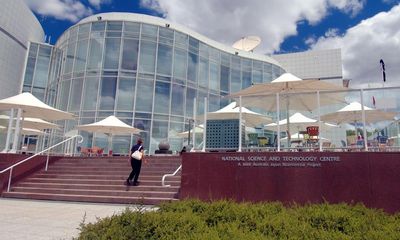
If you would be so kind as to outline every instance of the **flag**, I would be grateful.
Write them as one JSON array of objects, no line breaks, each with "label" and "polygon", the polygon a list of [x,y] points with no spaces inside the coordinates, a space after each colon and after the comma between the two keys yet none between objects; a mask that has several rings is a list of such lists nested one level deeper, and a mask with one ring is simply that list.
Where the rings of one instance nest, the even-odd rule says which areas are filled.
[{"label": "flag", "polygon": [[375,109],[376,107],[376,102],[374,96],[372,96],[372,102]]},{"label": "flag", "polygon": [[380,63],[382,71],[383,77],[383,82],[386,82],[385,65],[385,64],[383,60],[381,59],[380,58]]}]

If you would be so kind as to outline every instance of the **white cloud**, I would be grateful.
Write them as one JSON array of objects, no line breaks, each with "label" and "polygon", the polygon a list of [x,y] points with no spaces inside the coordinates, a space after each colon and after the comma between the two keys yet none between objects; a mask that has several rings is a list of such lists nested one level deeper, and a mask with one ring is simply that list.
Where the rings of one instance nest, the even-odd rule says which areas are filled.
[{"label": "white cloud", "polygon": [[249,35],[259,35],[263,42],[259,48],[261,52],[270,53],[279,50],[281,44],[287,36],[297,35],[297,24],[301,21],[307,21],[311,24],[316,24],[328,14],[330,8],[335,8],[352,15],[357,14],[364,7],[365,0],[249,0],[245,1],[241,0],[160,0],[141,0],[141,5],[159,12],[165,16],[168,20],[184,25],[210,38],[229,45],[244,36]]},{"label": "white cloud", "polygon": [[76,22],[82,18],[93,14],[92,6],[98,10],[102,4],[108,4],[112,2],[112,0],[89,0],[90,6],[86,6],[78,0],[24,0],[30,8],[33,11],[43,16],[50,16],[60,20],[68,20],[72,22]]},{"label": "white cloud", "polygon": [[382,58],[385,63],[387,81],[385,85],[400,86],[400,60],[399,56],[400,50],[400,29],[399,25],[400,19],[400,5],[397,5],[387,12],[382,12],[368,19],[364,20],[357,25],[349,29],[342,35],[331,35],[322,37],[315,39],[311,46],[313,49],[342,48],[342,55],[344,71],[344,77],[351,79],[350,86],[355,87],[382,86],[382,74],[379,62]]},{"label": "white cloud", "polygon": [[89,0],[89,3],[97,9],[99,9],[101,5],[106,4],[108,4],[112,2],[112,0]]}]

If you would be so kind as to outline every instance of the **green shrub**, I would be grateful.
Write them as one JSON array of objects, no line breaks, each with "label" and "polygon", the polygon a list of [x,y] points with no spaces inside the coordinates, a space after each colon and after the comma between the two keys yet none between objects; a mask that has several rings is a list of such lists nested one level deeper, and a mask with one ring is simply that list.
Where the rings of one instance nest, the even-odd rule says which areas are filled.
[{"label": "green shrub", "polygon": [[232,201],[219,201],[208,203],[197,200],[186,200],[161,205],[157,211],[148,211],[126,209],[122,214],[100,219],[97,223],[81,224],[81,231],[78,239],[143,239],[147,240],[156,239],[227,239],[231,240],[242,239],[250,240],[263,239],[362,239],[370,240],[400,239],[400,214],[389,215],[380,210],[369,209],[362,205],[332,204],[325,203],[321,204],[310,204],[303,206],[294,205],[287,207],[280,203],[236,203]]}]

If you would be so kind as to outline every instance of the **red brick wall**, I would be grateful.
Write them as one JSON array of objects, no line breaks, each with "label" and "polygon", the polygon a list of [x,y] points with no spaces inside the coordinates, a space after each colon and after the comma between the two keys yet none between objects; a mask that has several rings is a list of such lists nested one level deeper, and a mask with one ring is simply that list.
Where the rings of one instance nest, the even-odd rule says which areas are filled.
[{"label": "red brick wall", "polygon": [[[12,183],[14,183],[34,172],[45,167],[47,156],[36,156],[36,157],[26,162],[19,165],[13,169],[12,179]],[[29,157],[29,155],[17,154],[0,154],[0,159],[5,165],[0,169],[2,170],[20,161]],[[9,175],[9,171],[6,172],[0,175],[0,194],[5,190],[6,192],[8,183]],[[62,157],[56,156],[51,156],[48,163],[51,163]]]},{"label": "red brick wall", "polygon": [[344,202],[350,203],[355,202],[363,202],[367,207],[381,208],[389,212],[400,211],[400,153],[380,152],[298,152],[284,153],[272,152],[268,153],[189,153],[183,154],[182,161],[183,166],[182,173],[181,198],[199,198],[204,200],[221,199],[233,199],[239,201],[281,201],[285,203],[295,202],[300,204],[310,202],[314,203],[326,201],[333,203]]}]

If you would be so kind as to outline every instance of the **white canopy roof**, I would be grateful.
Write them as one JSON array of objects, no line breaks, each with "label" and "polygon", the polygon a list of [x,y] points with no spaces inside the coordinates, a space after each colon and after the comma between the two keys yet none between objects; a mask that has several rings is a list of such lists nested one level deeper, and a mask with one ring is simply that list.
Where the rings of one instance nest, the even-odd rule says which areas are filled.
[{"label": "white canopy roof", "polygon": [[[59,127],[59,125],[45,121],[39,118],[31,118],[27,117],[25,118],[24,119],[23,126],[24,128],[43,129],[58,129]],[[9,116],[4,115],[0,115],[0,119],[9,120]]]},{"label": "white canopy roof", "polygon": [[[305,128],[305,127],[313,125],[314,126],[318,125],[318,121],[314,119],[307,117],[302,114],[298,112],[296,112],[296,113],[289,117],[289,124],[298,128]],[[265,128],[272,130],[276,130],[278,125],[275,123],[270,123],[272,124],[265,125]],[[279,125],[282,126],[286,125],[287,123],[287,119],[282,119],[284,120],[279,121]],[[322,127],[333,127],[336,125],[325,123],[323,123]]]},{"label": "white canopy roof", "polygon": [[[237,119],[239,119],[240,113],[240,108],[236,102],[232,102],[223,108],[216,111],[207,113],[207,119],[210,120]],[[255,112],[248,109],[244,107],[242,107],[242,117],[244,124],[244,125],[249,126],[259,126],[258,125],[272,122],[272,120],[268,117]],[[197,119],[201,120],[205,117],[203,116],[198,116]]]},{"label": "white canopy roof", "polygon": [[25,92],[18,95],[7,98],[0,100],[0,110],[18,109],[22,109],[25,117],[30,117],[39,118],[47,120],[54,120],[73,119],[74,115],[73,114],[56,109],[44,103],[38,99],[30,93]]},{"label": "white canopy roof", "polygon": [[[22,128],[21,134],[25,135],[29,135],[40,136],[47,134],[46,133],[40,130],[36,129],[26,128]],[[0,131],[2,131],[8,128],[4,126],[0,126]]]},{"label": "white canopy roof", "polygon": [[95,132],[104,133],[115,135],[122,135],[139,134],[142,130],[133,127],[126,124],[116,117],[114,116],[110,116],[98,122],[97,122],[89,124],[77,126],[76,128],[80,130],[91,132]]},{"label": "white canopy roof", "polygon": [[[269,83],[257,84],[232,94],[228,97],[237,98],[242,95],[242,102],[244,106],[258,107],[269,111],[273,111],[277,109],[276,93],[280,93],[280,99],[281,109],[286,105],[291,110],[301,110],[310,111],[317,108],[317,97],[315,93],[318,91],[325,91],[344,90],[344,87],[320,80],[303,80],[289,73],[283,73],[281,76]],[[324,94],[324,96],[320,98],[320,102],[321,106],[336,103],[341,103],[345,101],[341,93],[334,94]]]},{"label": "white canopy roof", "polygon": [[[346,106],[336,112],[327,114],[320,117],[322,121],[338,123],[338,124],[343,123],[362,122],[362,105],[358,102],[352,102]],[[393,120],[397,113],[391,112],[387,112],[380,110],[374,109],[364,106],[365,114],[365,119],[366,123],[370,123],[388,120]]]}]

